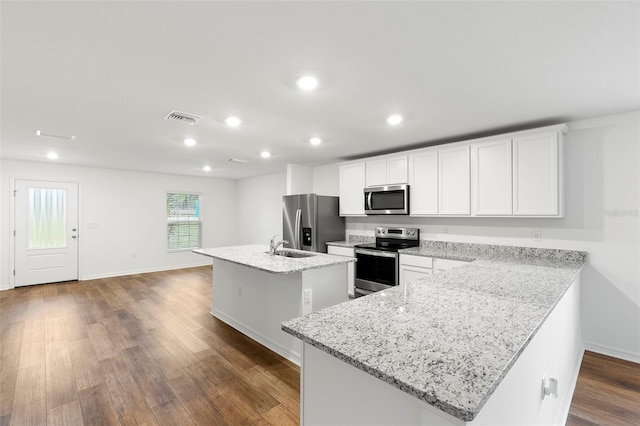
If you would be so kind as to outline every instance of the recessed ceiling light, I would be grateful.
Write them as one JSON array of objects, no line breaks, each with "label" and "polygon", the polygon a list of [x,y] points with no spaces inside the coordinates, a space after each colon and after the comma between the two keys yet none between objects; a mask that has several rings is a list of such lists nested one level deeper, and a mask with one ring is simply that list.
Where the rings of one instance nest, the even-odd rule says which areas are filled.
[{"label": "recessed ceiling light", "polygon": [[267,151],[264,151],[260,153],[261,157],[265,158],[269,158],[271,155],[271,153]]},{"label": "recessed ceiling light", "polygon": [[390,125],[394,126],[399,124],[402,123],[403,119],[403,118],[401,115],[397,114],[391,114],[387,119],[387,123]]},{"label": "recessed ceiling light", "polygon": [[208,172],[212,170],[210,166],[206,165],[203,167],[203,171]]},{"label": "recessed ceiling light", "polygon": [[312,137],[309,141],[310,144],[316,146],[321,144],[322,142],[322,140],[318,137]]},{"label": "recessed ceiling light", "polygon": [[231,127],[235,127],[239,126],[242,122],[241,119],[235,116],[230,116],[225,119],[225,123],[229,126]]},{"label": "recessed ceiling light", "polygon": [[59,158],[58,154],[54,152],[50,152],[46,155],[48,159],[54,160]]},{"label": "recessed ceiling light", "polygon": [[192,146],[196,145],[197,141],[191,138],[188,138],[183,141],[186,146]]},{"label": "recessed ceiling light", "polygon": [[299,77],[296,81],[297,86],[302,90],[307,91],[311,91],[316,89],[318,85],[318,80],[314,77],[310,75],[306,75],[306,76]]}]

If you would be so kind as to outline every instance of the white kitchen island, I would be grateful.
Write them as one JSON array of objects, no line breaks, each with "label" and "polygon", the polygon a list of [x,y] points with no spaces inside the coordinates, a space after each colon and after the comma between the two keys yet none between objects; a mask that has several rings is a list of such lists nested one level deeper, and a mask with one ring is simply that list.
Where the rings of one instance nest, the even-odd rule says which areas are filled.
[{"label": "white kitchen island", "polygon": [[299,365],[301,361],[301,341],[281,330],[281,322],[347,301],[347,264],[355,259],[318,253],[301,252],[297,250],[286,250],[294,254],[299,253],[310,257],[293,258],[268,254],[269,247],[261,245],[246,245],[240,246],[194,250],[195,253],[213,258],[213,266],[212,315],[284,357]]},{"label": "white kitchen island", "polygon": [[[301,375],[301,425],[562,425],[566,419],[578,373],[583,350],[580,334],[579,301],[579,273],[585,258],[585,253],[542,249],[540,254],[526,248],[516,256],[483,256],[464,266],[285,322],[282,329],[304,341]],[[544,378],[557,379],[557,391],[552,395],[544,395]],[[406,250],[415,255],[434,256],[418,248]],[[532,253],[545,257],[530,257]]]}]

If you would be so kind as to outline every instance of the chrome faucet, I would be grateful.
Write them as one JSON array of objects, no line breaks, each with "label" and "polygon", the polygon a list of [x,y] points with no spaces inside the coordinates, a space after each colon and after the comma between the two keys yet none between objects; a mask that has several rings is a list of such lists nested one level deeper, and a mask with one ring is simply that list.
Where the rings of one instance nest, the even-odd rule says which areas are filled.
[{"label": "chrome faucet", "polygon": [[278,247],[289,242],[286,240],[282,240],[276,243],[275,240],[278,236],[277,234],[272,237],[272,238],[270,242],[270,250],[269,252],[271,256],[275,255],[275,253]]}]

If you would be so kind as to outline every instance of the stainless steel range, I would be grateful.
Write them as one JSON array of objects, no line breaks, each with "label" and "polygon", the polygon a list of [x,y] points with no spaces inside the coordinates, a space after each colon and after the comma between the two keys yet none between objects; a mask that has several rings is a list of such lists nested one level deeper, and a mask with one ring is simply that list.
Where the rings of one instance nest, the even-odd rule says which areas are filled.
[{"label": "stainless steel range", "polygon": [[377,227],[375,233],[376,243],[355,245],[355,254],[357,261],[355,265],[355,297],[359,297],[397,286],[399,282],[399,250],[419,246],[419,228],[397,228]]}]

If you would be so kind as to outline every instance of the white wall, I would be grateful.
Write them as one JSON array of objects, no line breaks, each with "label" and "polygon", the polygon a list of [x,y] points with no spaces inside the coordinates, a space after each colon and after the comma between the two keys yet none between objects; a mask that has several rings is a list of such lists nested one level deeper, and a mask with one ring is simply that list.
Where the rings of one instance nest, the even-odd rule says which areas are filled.
[{"label": "white wall", "polygon": [[[79,279],[87,279],[199,265],[210,264],[210,259],[188,252],[168,253],[166,239],[166,191],[198,192],[202,194],[203,246],[210,247],[235,244],[236,214],[236,182],[231,180],[136,172],[20,161],[2,160],[2,184],[1,229],[10,230],[9,218],[10,178],[75,181],[80,182],[80,232]],[[0,284],[5,288],[9,285],[9,251],[11,239],[2,239],[1,255],[2,273]],[[87,229],[87,223],[98,223],[98,228]]]},{"label": "white wall", "polygon": [[313,192],[313,168],[294,164],[287,164],[286,182],[287,181],[286,195],[306,194]]},{"label": "white wall", "polygon": [[[414,218],[393,216],[387,217],[351,218],[347,219],[347,234],[366,234],[372,236],[377,224],[412,225],[419,227],[423,238],[447,241],[470,242],[581,250],[589,253],[589,259],[583,270],[582,285],[583,338],[588,349],[622,358],[640,362],[640,219],[638,214],[640,205],[640,113],[633,113],[571,123],[565,146],[566,206],[565,218],[555,219],[483,218]],[[542,231],[542,242],[534,243],[532,237],[533,230]]]},{"label": "white wall", "polygon": [[330,164],[328,165],[313,167],[313,192],[319,195],[332,196],[339,196],[339,164]]},{"label": "white wall", "polygon": [[244,179],[237,181],[237,214],[238,218],[237,237],[234,244],[263,244],[268,245],[272,235],[282,235],[282,196],[286,195],[287,187],[287,173],[274,174]]}]

